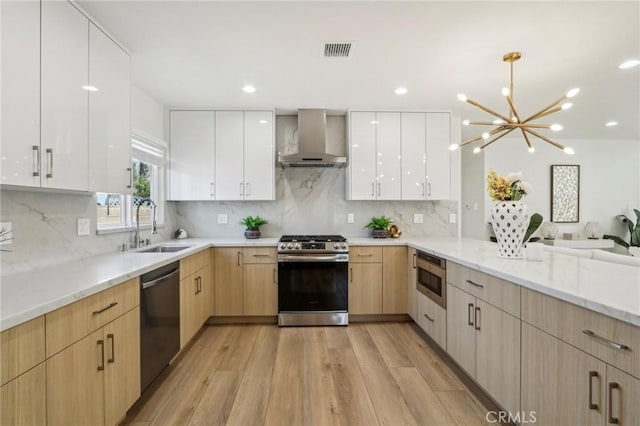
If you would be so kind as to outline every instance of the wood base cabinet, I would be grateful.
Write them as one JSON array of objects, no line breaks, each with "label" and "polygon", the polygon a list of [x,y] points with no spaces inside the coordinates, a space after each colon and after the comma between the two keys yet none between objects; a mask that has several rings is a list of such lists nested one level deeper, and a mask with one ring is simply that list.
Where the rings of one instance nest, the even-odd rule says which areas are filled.
[{"label": "wood base cabinet", "polygon": [[418,322],[418,292],[416,287],[417,275],[417,267],[416,260],[417,254],[414,248],[408,248],[407,267],[407,312],[412,319],[416,322]]},{"label": "wood base cabinet", "polygon": [[189,257],[181,260],[180,267],[181,274],[180,287],[180,345],[181,349],[186,345],[213,313],[212,305],[213,303],[213,292],[211,278],[210,254],[209,250],[204,250]]},{"label": "wood base cabinet", "polygon": [[640,418],[640,380],[615,368],[576,348],[526,323],[522,323],[522,409],[524,413],[535,412],[538,425],[601,425],[606,424],[637,425]]},{"label": "wood base cabinet", "polygon": [[382,313],[382,263],[355,263],[350,265],[348,289],[348,305],[350,314],[378,314]]},{"label": "wood base cabinet", "polygon": [[277,264],[248,264],[244,266],[243,275],[243,309],[244,315],[269,316],[276,316],[278,311]]},{"label": "wood base cabinet", "polygon": [[447,314],[446,310],[428,298],[423,294],[418,291],[417,296],[418,307],[417,308],[417,323],[435,342],[443,348],[446,348],[446,340]]},{"label": "wood base cabinet", "polygon": [[19,426],[24,425],[41,425],[46,424],[46,373],[45,364],[41,363],[32,369],[4,385],[0,389],[0,424],[5,425]]}]

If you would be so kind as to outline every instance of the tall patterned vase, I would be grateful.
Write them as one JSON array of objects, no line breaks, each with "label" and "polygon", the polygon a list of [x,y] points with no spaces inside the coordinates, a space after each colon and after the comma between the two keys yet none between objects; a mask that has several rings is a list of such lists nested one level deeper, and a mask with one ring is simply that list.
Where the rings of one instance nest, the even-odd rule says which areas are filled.
[{"label": "tall patterned vase", "polygon": [[505,258],[523,258],[522,252],[523,239],[529,224],[530,220],[528,207],[521,201],[496,201],[491,209],[491,222],[498,244],[498,256]]}]

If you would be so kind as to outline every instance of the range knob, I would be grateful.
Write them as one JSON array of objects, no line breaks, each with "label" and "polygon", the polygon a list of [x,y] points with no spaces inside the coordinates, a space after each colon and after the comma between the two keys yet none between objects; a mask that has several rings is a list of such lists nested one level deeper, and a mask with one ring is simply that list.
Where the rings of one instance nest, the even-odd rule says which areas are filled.
[{"label": "range knob", "polygon": [[301,244],[299,243],[295,243],[294,246],[295,249],[301,249]]},{"label": "range knob", "polygon": [[285,249],[286,247],[286,243],[281,243],[279,247],[281,248],[279,249]]},{"label": "range knob", "polygon": [[340,248],[342,249],[346,249],[347,247],[346,242],[345,244],[344,242],[340,244]]},{"label": "range knob", "polygon": [[293,243],[288,243],[287,246],[288,250],[289,249],[293,248]]},{"label": "range knob", "polygon": [[336,242],[336,243],[333,244],[333,248],[335,249],[339,249],[340,248],[340,244]]}]

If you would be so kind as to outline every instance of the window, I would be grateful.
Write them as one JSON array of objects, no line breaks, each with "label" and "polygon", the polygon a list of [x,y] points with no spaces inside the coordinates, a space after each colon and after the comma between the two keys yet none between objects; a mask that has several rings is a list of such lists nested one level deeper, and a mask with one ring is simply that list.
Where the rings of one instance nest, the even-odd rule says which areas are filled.
[{"label": "window", "polygon": [[136,218],[139,216],[141,226],[150,225],[153,219],[153,209],[149,199],[157,205],[156,214],[156,224],[164,224],[164,174],[166,159],[166,147],[163,143],[155,142],[135,135],[132,139],[132,182],[131,195],[104,193],[96,193],[97,209],[97,223],[98,231],[107,232],[133,228],[136,224]]}]

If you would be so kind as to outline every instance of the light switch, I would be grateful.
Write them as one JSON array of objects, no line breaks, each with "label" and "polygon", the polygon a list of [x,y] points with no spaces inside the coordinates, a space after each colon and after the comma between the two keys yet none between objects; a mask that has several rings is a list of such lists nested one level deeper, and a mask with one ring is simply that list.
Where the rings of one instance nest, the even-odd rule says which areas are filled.
[{"label": "light switch", "polygon": [[228,215],[226,214],[218,214],[218,224],[228,224]]},{"label": "light switch", "polygon": [[456,214],[454,213],[450,213],[449,218],[449,223],[451,224],[455,224],[456,222]]},{"label": "light switch", "polygon": [[423,214],[419,213],[414,213],[413,218],[413,223],[418,224],[419,224],[423,223],[424,219]]},{"label": "light switch", "polygon": [[347,218],[347,223],[352,224],[354,223],[354,214],[352,213],[348,213]]},{"label": "light switch", "polygon": [[87,218],[79,218],[77,221],[77,235],[80,236],[86,236],[90,234],[90,220]]}]

